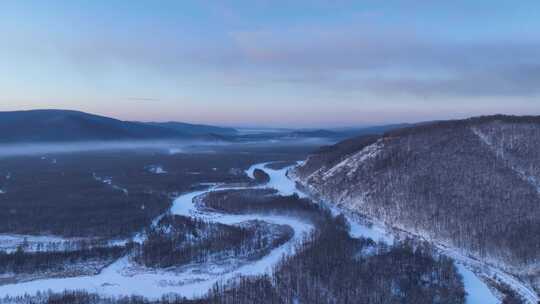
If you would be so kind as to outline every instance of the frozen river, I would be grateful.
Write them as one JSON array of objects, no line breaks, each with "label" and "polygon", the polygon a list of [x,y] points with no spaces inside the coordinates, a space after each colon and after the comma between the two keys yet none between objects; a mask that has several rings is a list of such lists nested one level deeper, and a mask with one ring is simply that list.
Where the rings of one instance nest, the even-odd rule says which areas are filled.
[{"label": "frozen river", "polygon": [[[199,218],[213,222],[225,224],[236,224],[251,220],[260,220],[270,223],[291,226],[294,231],[294,236],[290,241],[276,248],[259,260],[251,263],[241,265],[233,269],[222,265],[205,265],[197,264],[185,266],[179,271],[152,270],[132,264],[128,257],[121,258],[106,268],[98,275],[67,278],[45,279],[22,283],[0,286],[0,297],[9,296],[18,296],[46,291],[60,292],[67,289],[78,290],[85,290],[108,296],[121,296],[140,295],[152,299],[157,299],[168,294],[174,294],[191,298],[204,295],[218,280],[225,280],[242,275],[255,275],[271,272],[273,266],[277,264],[284,254],[294,254],[294,244],[300,241],[304,235],[311,232],[314,227],[309,223],[293,217],[284,216],[251,214],[247,215],[236,215],[208,212],[199,212],[194,202],[194,198],[208,192],[235,188],[226,188],[212,187],[207,190],[191,192],[179,196],[174,202],[170,212],[174,214]],[[458,264],[458,269],[464,278],[465,288],[468,294],[467,304],[496,304],[500,302],[477,276],[462,264]],[[306,195],[297,190],[295,183],[287,177],[287,172],[291,167],[275,170],[264,167],[266,163],[254,165],[245,172],[251,178],[255,169],[261,169],[268,173],[270,180],[263,188],[275,188],[280,194],[289,195],[296,193],[302,197]],[[375,225],[364,225],[349,219],[351,223],[351,237],[367,237],[392,243],[393,239],[383,227]],[[335,209],[335,213],[340,211]]]}]

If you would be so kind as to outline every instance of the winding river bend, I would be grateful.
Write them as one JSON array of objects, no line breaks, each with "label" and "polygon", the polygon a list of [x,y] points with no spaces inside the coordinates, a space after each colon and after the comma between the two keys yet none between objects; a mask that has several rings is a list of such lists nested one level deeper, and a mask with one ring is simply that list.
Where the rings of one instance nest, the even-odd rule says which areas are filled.
[{"label": "winding river bend", "polygon": [[[128,257],[124,257],[113,263],[96,275],[65,278],[44,279],[28,282],[0,286],[0,297],[29,295],[46,291],[61,292],[67,289],[74,290],[85,290],[107,296],[123,296],[140,295],[152,299],[158,299],[169,294],[173,294],[190,298],[204,295],[217,281],[230,279],[242,275],[253,275],[271,272],[273,266],[286,254],[294,254],[294,244],[302,239],[304,235],[310,233],[314,227],[309,223],[297,218],[287,216],[254,214],[240,215],[235,215],[211,212],[202,212],[198,210],[194,202],[195,197],[213,191],[232,189],[251,189],[213,186],[209,189],[187,193],[180,196],[174,201],[170,213],[178,215],[189,216],[223,224],[235,224],[252,220],[259,220],[274,224],[290,226],[294,231],[294,236],[286,243],[274,249],[267,255],[257,261],[240,265],[231,269],[231,265],[215,264],[207,265],[195,264],[186,266],[175,272],[145,268],[132,263]],[[467,304],[492,304],[499,303],[483,282],[473,273],[464,266],[457,266],[464,278],[465,288],[469,295],[467,299]],[[283,195],[289,195],[296,193],[301,196],[306,196],[297,189],[294,182],[287,177],[287,172],[291,167],[276,170],[265,167],[267,163],[261,163],[253,166],[246,171],[247,176],[253,177],[254,169],[262,169],[270,175],[270,182],[263,187],[273,188]],[[383,240],[391,243],[393,239],[382,226],[366,226],[349,219],[351,223],[351,236],[356,237],[369,237],[375,240]]]}]

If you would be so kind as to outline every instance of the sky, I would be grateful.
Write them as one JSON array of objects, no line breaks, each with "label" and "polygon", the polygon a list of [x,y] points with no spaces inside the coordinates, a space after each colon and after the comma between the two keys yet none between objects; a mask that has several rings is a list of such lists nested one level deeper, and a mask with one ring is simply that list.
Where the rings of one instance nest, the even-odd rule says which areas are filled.
[{"label": "sky", "polygon": [[284,127],[338,127],[459,118],[487,114],[540,114],[540,0],[505,1],[368,0],[301,0],[289,1],[251,0],[247,1],[201,0],[164,1],[1,0],[0,5],[0,111],[42,108],[73,109],[129,120],[156,121],[172,120],[233,126]]}]

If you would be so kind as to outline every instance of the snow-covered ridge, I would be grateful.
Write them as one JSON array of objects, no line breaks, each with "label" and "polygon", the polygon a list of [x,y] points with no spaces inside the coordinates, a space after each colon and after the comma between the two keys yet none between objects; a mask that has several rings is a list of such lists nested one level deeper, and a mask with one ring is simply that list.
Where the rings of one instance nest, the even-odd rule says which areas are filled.
[{"label": "snow-covered ridge", "polygon": [[382,150],[384,146],[381,138],[376,142],[368,146],[354,154],[346,158],[342,161],[328,170],[323,173],[322,177],[323,181],[332,177],[336,174],[346,171],[348,176],[352,175],[358,166],[362,163],[377,156]]}]

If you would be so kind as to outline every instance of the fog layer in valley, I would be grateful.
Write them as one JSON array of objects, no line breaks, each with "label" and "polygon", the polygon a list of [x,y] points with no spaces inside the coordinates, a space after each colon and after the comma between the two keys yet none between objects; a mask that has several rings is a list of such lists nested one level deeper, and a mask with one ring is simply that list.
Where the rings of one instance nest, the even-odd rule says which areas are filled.
[{"label": "fog layer in valley", "polygon": [[196,152],[200,153],[209,152],[214,152],[214,149],[219,149],[229,147],[262,147],[270,145],[275,147],[280,145],[295,146],[317,146],[335,143],[332,140],[323,138],[304,138],[302,139],[280,139],[260,141],[238,142],[214,141],[91,141],[87,142],[55,143],[38,143],[0,144],[0,157],[23,156],[64,153],[101,151],[122,150],[156,150],[171,154]]}]

